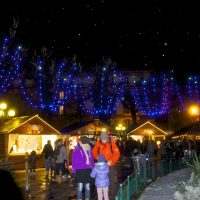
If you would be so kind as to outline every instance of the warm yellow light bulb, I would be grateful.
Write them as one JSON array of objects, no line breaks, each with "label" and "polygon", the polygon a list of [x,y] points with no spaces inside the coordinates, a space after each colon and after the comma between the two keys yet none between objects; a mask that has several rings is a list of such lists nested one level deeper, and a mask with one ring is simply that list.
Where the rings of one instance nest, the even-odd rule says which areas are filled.
[{"label": "warm yellow light bulb", "polygon": [[196,105],[192,105],[191,107],[190,105],[189,112],[192,116],[193,115],[199,115],[199,107]]},{"label": "warm yellow light bulb", "polygon": [[0,105],[0,109],[3,110],[7,109],[7,104],[5,103],[1,103]]},{"label": "warm yellow light bulb", "polygon": [[102,132],[106,132],[106,128],[102,128]]},{"label": "warm yellow light bulb", "polygon": [[13,110],[9,110],[8,112],[8,116],[11,117],[15,116],[15,111]]}]

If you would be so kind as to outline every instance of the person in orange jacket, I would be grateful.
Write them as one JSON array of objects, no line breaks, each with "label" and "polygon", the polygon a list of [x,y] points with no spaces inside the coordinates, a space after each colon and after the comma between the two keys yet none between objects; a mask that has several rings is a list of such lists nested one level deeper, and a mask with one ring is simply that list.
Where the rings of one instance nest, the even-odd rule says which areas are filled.
[{"label": "person in orange jacket", "polygon": [[103,154],[106,160],[109,167],[114,166],[119,159],[120,158],[120,154],[119,149],[116,144],[114,140],[111,138],[109,138],[107,133],[102,132],[100,136],[100,140],[96,143],[92,151],[93,155],[96,161],[97,159],[98,161],[98,156],[101,154]]},{"label": "person in orange jacket", "polygon": [[110,182],[109,189],[109,195],[110,199],[114,199],[116,194],[116,192],[118,189],[118,180],[117,176],[119,171],[119,167],[116,162],[119,160],[120,156],[120,152],[115,142],[111,137],[109,138],[108,134],[104,132],[102,132],[100,136],[100,141],[99,139],[93,148],[92,151],[95,160],[98,160],[99,155],[103,154],[105,158],[110,169],[109,170],[109,178]]}]

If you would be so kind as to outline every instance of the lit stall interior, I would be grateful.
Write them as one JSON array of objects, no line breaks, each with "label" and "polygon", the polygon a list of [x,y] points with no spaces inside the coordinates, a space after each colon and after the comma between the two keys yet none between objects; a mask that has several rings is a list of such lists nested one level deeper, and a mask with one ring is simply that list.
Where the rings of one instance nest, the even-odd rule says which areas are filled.
[{"label": "lit stall interior", "polygon": [[8,154],[14,155],[15,154],[23,154],[26,152],[30,153],[33,150],[35,150],[37,154],[41,154],[42,150],[44,146],[47,142],[47,140],[51,140],[51,143],[54,148],[54,142],[56,141],[57,137],[57,135],[34,135],[16,134],[11,134],[9,135],[8,150]]},{"label": "lit stall interior", "polygon": [[89,121],[86,121],[81,123],[75,124],[65,127],[59,131],[61,132],[63,136],[68,136],[69,144],[69,149],[72,150],[74,149],[78,142],[80,137],[84,135],[92,139],[97,140],[101,132],[111,132],[111,128],[106,124],[102,122],[99,120],[93,120]]}]

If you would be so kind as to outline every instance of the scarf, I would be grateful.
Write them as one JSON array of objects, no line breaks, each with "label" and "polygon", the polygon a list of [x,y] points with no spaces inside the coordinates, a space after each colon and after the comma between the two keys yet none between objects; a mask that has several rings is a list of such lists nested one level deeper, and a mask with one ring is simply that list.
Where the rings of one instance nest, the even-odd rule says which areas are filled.
[{"label": "scarf", "polygon": [[88,152],[89,154],[90,146],[87,147],[80,142],[79,143],[83,150],[86,157],[86,164],[89,165],[90,163],[89,156]]}]

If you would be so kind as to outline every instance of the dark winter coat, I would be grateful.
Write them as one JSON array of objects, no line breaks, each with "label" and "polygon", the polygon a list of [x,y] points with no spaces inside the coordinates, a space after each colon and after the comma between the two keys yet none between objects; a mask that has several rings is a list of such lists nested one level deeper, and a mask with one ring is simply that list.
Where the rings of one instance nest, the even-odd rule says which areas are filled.
[{"label": "dark winter coat", "polygon": [[35,169],[36,167],[36,151],[33,150],[30,155],[29,159],[30,167],[31,169]]},{"label": "dark winter coat", "polygon": [[43,149],[42,153],[44,153],[44,155],[45,159],[48,159],[49,155],[51,157],[53,157],[53,149],[51,144],[45,144],[44,148]]}]

